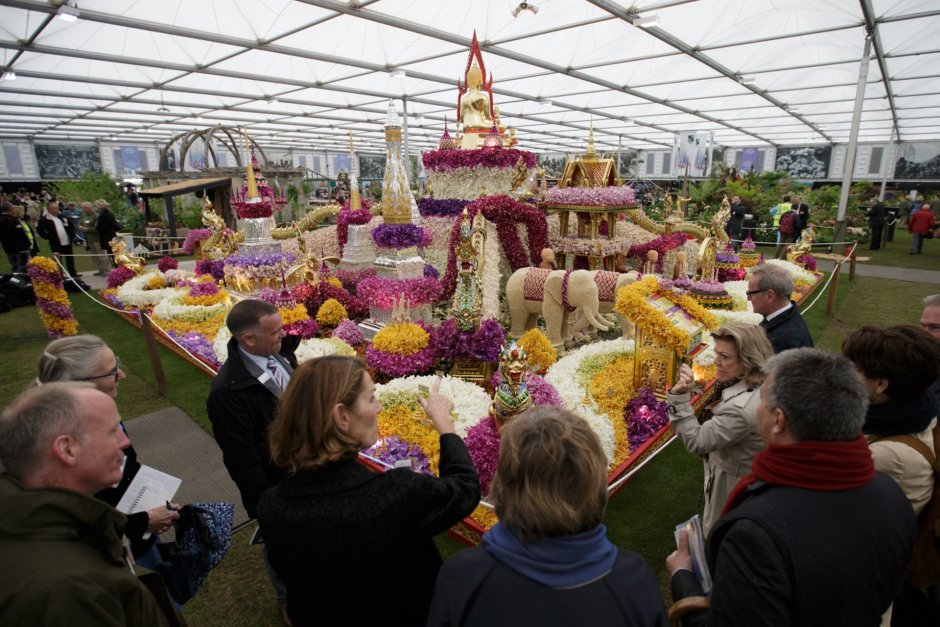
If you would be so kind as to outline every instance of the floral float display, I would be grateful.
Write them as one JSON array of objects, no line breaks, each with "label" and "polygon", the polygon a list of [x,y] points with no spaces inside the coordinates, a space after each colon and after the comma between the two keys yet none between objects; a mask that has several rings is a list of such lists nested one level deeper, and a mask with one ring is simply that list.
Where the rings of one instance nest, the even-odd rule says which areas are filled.
[{"label": "floral float display", "polygon": [[224,259],[224,276],[227,285],[240,292],[247,293],[257,292],[264,287],[276,288],[280,286],[285,276],[296,261],[296,257],[293,253],[276,251],[262,253],[254,255],[246,254],[235,254]]},{"label": "floral float display", "polygon": [[433,329],[419,321],[418,323],[406,322],[395,323],[384,327],[373,337],[373,343],[366,349],[366,361],[377,373],[386,377],[400,377],[426,373],[432,369],[435,362],[436,350],[432,338]]},{"label": "floral float display", "polygon": [[231,306],[230,298],[226,290],[219,288],[215,283],[206,281],[195,281],[185,290],[177,290],[176,294],[163,299],[152,309],[152,321],[165,332],[172,331],[179,335],[185,335],[189,333],[197,333],[207,337],[214,337],[219,328],[224,326],[226,316]]},{"label": "floral float display", "polygon": [[64,288],[63,278],[58,266],[53,260],[43,256],[37,256],[30,259],[27,265],[27,273],[32,283],[36,298],[40,316],[50,338],[58,338],[76,335],[77,331],[77,323],[72,310],[70,300]]},{"label": "floral float display", "polygon": [[511,148],[491,147],[477,150],[443,150],[423,152],[422,159],[436,197],[447,199],[472,200],[477,198],[483,190],[499,194],[508,193],[533,177],[536,165],[536,154]]}]

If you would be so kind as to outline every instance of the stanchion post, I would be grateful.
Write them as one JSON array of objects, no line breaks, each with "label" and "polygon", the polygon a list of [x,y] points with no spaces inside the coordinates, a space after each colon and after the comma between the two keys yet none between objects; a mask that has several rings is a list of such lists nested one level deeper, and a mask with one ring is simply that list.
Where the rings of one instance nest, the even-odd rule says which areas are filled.
[{"label": "stanchion post", "polygon": [[144,336],[148,354],[152,369],[156,380],[158,392],[162,395],[166,395],[167,389],[166,378],[159,355],[156,339],[154,333],[153,327],[149,318],[142,310],[138,313],[141,324],[141,328]]},{"label": "stanchion post", "polygon": [[855,278],[856,264],[856,255],[857,245],[853,245],[850,254],[849,282],[854,282]]},{"label": "stanchion post", "polygon": [[833,274],[829,289],[828,302],[827,301],[826,315],[831,317],[833,314],[837,289],[838,288],[839,276],[841,273],[841,264],[836,264],[833,270]]}]

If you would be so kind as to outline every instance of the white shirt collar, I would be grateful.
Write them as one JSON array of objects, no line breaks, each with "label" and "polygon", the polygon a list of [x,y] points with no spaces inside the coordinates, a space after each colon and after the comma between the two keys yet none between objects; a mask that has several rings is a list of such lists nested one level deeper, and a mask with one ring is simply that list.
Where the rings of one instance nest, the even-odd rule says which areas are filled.
[{"label": "white shirt collar", "polygon": [[792,302],[788,302],[785,306],[775,311],[766,317],[766,320],[769,321],[774,318],[784,313],[788,310],[793,306]]}]

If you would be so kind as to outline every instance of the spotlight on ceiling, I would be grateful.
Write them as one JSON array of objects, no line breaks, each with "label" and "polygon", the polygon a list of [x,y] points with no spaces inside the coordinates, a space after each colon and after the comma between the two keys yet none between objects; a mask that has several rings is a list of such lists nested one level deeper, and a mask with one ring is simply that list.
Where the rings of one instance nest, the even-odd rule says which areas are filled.
[{"label": "spotlight on ceiling", "polygon": [[3,72],[0,76],[0,81],[11,81],[16,80],[17,77],[15,72],[12,70],[8,70]]},{"label": "spotlight on ceiling", "polygon": [[659,18],[658,14],[654,14],[650,16],[642,17],[637,16],[631,23],[635,26],[647,28],[654,27],[659,27]]},{"label": "spotlight on ceiling", "polygon": [[56,14],[58,18],[68,22],[73,22],[78,20],[80,16],[80,13],[78,8],[76,2],[72,1],[61,4],[58,9]]},{"label": "spotlight on ceiling", "polygon": [[530,11],[534,15],[538,13],[539,9],[537,6],[528,3],[523,1],[515,8],[511,11],[513,18],[518,17],[521,12],[526,11]]}]

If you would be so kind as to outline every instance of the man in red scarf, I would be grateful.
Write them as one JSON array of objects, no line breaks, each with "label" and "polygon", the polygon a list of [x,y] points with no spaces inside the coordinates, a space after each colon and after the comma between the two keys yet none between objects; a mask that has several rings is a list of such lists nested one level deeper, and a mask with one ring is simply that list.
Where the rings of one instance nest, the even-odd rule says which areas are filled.
[{"label": "man in red scarf", "polygon": [[[768,376],[761,388],[761,402],[757,411],[758,430],[768,448],[755,456],[751,474],[737,485],[707,540],[706,555],[714,583],[708,610],[689,613],[681,621],[685,627],[703,625],[833,627],[877,626],[900,588],[916,532],[915,519],[910,504],[892,480],[876,472],[861,429],[868,404],[868,394],[853,365],[844,358],[816,349],[798,348],[775,355],[763,367]],[[682,532],[679,549],[667,558],[674,600],[703,595],[691,566],[687,538]]]}]

